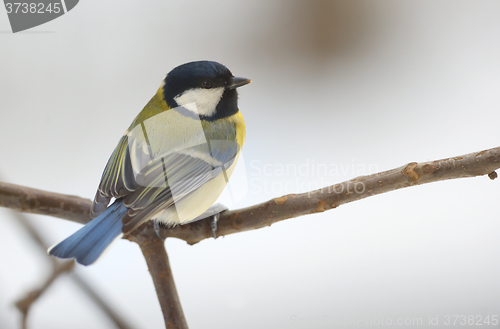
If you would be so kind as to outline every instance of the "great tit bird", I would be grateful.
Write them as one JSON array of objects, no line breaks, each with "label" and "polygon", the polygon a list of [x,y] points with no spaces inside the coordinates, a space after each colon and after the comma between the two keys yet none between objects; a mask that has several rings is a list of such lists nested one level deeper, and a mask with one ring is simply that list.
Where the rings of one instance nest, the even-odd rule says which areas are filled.
[{"label": "great tit bird", "polygon": [[157,92],[135,119],[118,143],[105,168],[91,210],[91,221],[72,235],[48,250],[49,254],[61,258],[75,258],[80,264],[87,265],[94,263],[115,240],[131,232],[144,222],[151,219],[169,226],[184,224],[203,217],[222,192],[235,167],[245,139],[246,130],[244,121],[237,104],[238,98],[236,88],[250,83],[249,79],[236,77],[222,64],[211,61],[197,61],[180,65],[167,74]]}]

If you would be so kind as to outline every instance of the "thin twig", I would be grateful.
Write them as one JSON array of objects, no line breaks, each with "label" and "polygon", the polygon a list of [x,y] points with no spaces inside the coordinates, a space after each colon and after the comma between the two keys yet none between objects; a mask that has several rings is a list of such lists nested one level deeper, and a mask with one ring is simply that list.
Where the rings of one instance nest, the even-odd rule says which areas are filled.
[{"label": "thin twig", "polygon": [[[22,328],[26,328],[27,315],[31,306],[49,287],[53,281],[62,274],[67,272],[71,273],[71,277],[80,287],[100,308],[115,324],[118,329],[130,329],[130,326],[105,302],[101,299],[90,285],[76,272],[70,270],[74,267],[72,266],[66,269],[65,264],[69,263],[74,265],[74,261],[66,262],[51,257],[54,263],[54,269],[52,274],[42,287],[31,291],[26,297],[16,303],[16,305],[23,315],[22,322]],[[26,230],[37,244],[43,251],[45,253],[48,247],[48,245],[38,231],[35,226],[31,224],[23,214],[18,212],[14,212],[12,213],[17,220]]]},{"label": "thin twig", "polygon": [[118,313],[114,311],[112,307],[105,302],[95,291],[87,282],[82,276],[77,273],[79,272],[72,271],[70,274],[75,283],[80,287],[82,291],[86,293],[95,304],[113,321],[117,328],[122,329],[129,329],[131,328],[122,317],[118,315]]},{"label": "thin twig", "polygon": [[41,287],[33,290],[26,295],[26,296],[15,303],[16,307],[19,309],[23,316],[22,321],[22,328],[25,329],[27,328],[27,316],[31,306],[48,288],[55,280],[57,278],[63,273],[70,272],[73,268],[75,263],[73,259],[72,261],[67,261],[59,262],[55,265],[52,273],[42,285]]}]

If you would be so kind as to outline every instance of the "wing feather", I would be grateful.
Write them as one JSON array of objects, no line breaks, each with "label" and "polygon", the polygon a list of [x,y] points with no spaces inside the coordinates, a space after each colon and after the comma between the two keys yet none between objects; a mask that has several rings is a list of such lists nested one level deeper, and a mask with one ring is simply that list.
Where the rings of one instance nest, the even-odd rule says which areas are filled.
[{"label": "wing feather", "polygon": [[[122,137],[110,158],[103,173],[100,184],[93,203],[91,214],[93,218],[104,212],[112,198],[121,198],[129,210],[122,219],[124,234],[130,232],[162,210],[175,206],[176,202],[186,197],[230,167],[236,158],[239,148],[236,138],[236,129],[234,124],[229,123],[225,126],[219,126],[213,135],[202,129],[201,121],[191,122],[195,119],[188,117],[180,118],[178,112],[166,111],[174,113],[155,121],[153,125],[145,121],[143,125],[138,125],[128,134]],[[150,145],[149,140],[158,141],[157,145]],[[224,131],[223,137],[219,132]],[[197,129],[201,129],[201,133]]]}]

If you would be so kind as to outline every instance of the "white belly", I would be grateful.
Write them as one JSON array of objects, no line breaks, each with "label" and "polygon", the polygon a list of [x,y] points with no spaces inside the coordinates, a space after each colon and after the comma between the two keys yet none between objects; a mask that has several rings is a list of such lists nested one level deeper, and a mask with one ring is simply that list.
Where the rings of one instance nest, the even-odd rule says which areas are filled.
[{"label": "white belly", "polygon": [[[170,227],[180,224],[184,224],[188,223],[204,212],[214,204],[223,191],[227,184],[226,179],[223,172],[216,177],[203,185],[188,196],[176,202],[174,207],[170,207],[161,211],[151,219],[156,219]],[[239,153],[234,162],[226,171],[227,179],[229,179],[233,172],[239,157]]]}]

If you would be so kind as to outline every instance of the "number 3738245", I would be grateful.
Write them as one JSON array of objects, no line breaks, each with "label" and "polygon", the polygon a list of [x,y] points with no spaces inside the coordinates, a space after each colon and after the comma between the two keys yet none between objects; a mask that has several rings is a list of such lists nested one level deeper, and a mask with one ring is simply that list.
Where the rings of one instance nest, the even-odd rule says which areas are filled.
[{"label": "number 3738245", "polygon": [[61,7],[61,3],[59,2],[44,4],[46,3],[39,3],[13,2],[11,3],[6,1],[5,6],[8,14],[13,13],[28,13],[35,14],[52,13],[56,14],[60,13],[62,9]]}]

